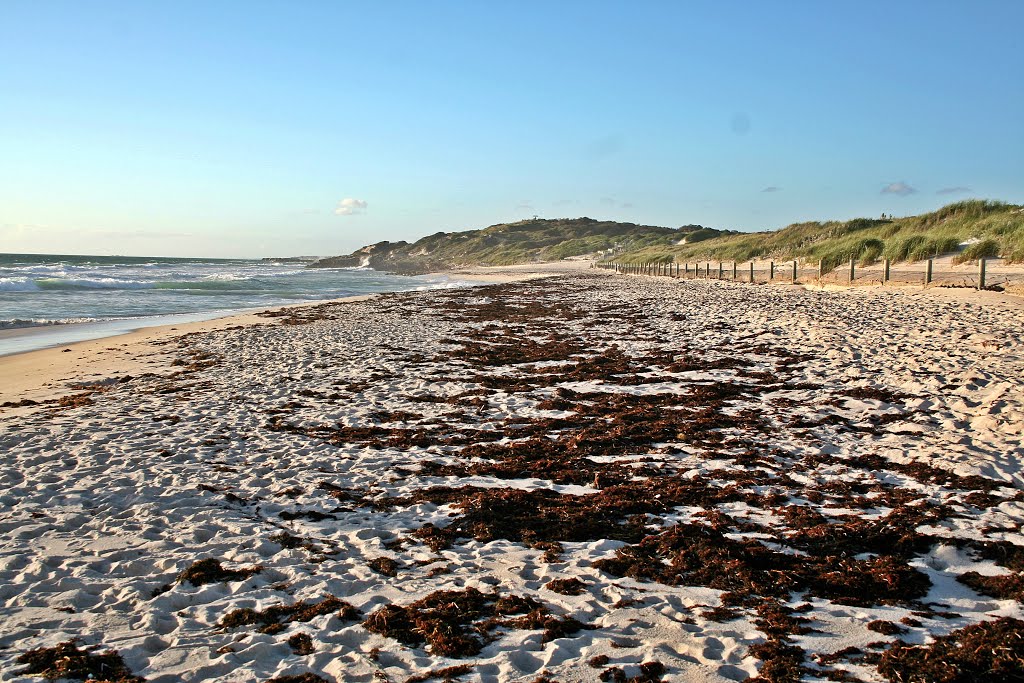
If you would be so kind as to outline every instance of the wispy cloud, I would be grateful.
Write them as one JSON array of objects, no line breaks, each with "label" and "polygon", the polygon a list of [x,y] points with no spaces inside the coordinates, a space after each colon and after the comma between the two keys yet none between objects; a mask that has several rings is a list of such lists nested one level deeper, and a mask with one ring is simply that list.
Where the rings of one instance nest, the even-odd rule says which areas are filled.
[{"label": "wispy cloud", "polygon": [[193,238],[197,234],[186,232],[171,232],[149,231],[137,230],[135,231],[94,231],[86,233],[96,237],[122,239],[170,239]]},{"label": "wispy cloud", "polygon": [[535,212],[535,208],[529,200],[523,200],[513,209],[518,212],[521,211],[531,212]]},{"label": "wispy cloud", "polygon": [[166,239],[182,239],[195,238],[198,234],[191,232],[148,230],[118,230],[102,228],[70,229],[49,225],[17,223],[18,224],[6,223],[0,225],[0,235],[9,238],[15,238],[30,235],[36,237],[43,233],[49,239],[99,238],[104,239],[133,240]]},{"label": "wispy cloud", "polygon": [[782,188],[777,186],[767,186],[760,191],[763,193],[773,193],[781,191]]},{"label": "wispy cloud", "polygon": [[342,216],[355,215],[364,213],[368,206],[367,202],[363,200],[354,198],[345,198],[339,201],[334,213]]},{"label": "wispy cloud", "polygon": [[907,196],[915,193],[918,191],[903,181],[897,181],[888,184],[881,189],[881,194],[893,194],[901,196]]},{"label": "wispy cloud", "polygon": [[612,133],[591,141],[586,145],[583,151],[583,156],[588,159],[595,161],[609,158],[618,155],[622,149],[623,145],[623,140],[622,136],[616,133]]},{"label": "wispy cloud", "polygon": [[971,188],[963,186],[956,186],[952,187],[948,187],[940,189],[935,194],[942,195],[957,194],[971,192]]},{"label": "wispy cloud", "polygon": [[620,201],[611,197],[602,197],[599,201],[602,206],[613,208],[618,208],[629,209],[634,207],[634,203],[627,201]]},{"label": "wispy cloud", "polygon": [[745,135],[751,130],[751,120],[748,114],[744,112],[736,112],[731,118],[730,123],[730,127],[733,133],[739,135]]}]

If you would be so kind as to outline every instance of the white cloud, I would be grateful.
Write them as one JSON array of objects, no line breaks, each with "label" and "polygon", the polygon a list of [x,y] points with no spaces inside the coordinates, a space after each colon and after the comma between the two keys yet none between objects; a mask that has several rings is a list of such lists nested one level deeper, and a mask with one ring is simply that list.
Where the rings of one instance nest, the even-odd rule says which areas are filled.
[{"label": "white cloud", "polygon": [[905,196],[916,193],[918,191],[906,183],[902,181],[887,184],[881,191],[881,194],[893,194],[901,196]]},{"label": "white cloud", "polygon": [[629,209],[634,208],[634,203],[627,201],[619,201],[618,199],[611,197],[602,197],[598,202],[605,207],[614,208]]},{"label": "white cloud", "polygon": [[368,208],[368,203],[364,200],[352,198],[344,198],[338,202],[335,212],[336,215],[354,215],[363,213]]},{"label": "white cloud", "polygon": [[935,193],[940,195],[957,194],[971,192],[971,188],[963,186],[956,186],[954,187],[948,187],[940,189]]}]

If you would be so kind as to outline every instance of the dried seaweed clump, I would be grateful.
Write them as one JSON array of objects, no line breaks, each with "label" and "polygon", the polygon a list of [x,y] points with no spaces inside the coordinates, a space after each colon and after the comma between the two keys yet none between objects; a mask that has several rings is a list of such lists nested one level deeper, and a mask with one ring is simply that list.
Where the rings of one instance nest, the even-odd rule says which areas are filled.
[{"label": "dried seaweed clump", "polygon": [[757,677],[746,680],[750,683],[796,683],[802,680],[804,674],[811,671],[803,665],[805,654],[803,649],[776,638],[771,638],[767,642],[756,644],[750,647],[749,651],[751,655],[761,660],[762,664]]},{"label": "dried seaweed clump", "polygon": [[445,683],[451,683],[457,678],[471,672],[473,667],[467,664],[462,664],[429,671],[422,674],[416,674],[406,679],[404,683],[422,683],[433,680],[439,680]]},{"label": "dried seaweed clump", "polygon": [[294,675],[282,675],[269,679],[264,683],[328,683],[330,682],[318,675],[310,672],[304,672],[306,673]]},{"label": "dried seaweed clump", "polygon": [[311,636],[305,633],[295,633],[287,641],[294,654],[299,655],[308,655],[313,653],[315,649]]},{"label": "dried seaweed clump", "polygon": [[870,622],[866,625],[867,629],[885,635],[897,635],[907,633],[907,629],[905,627],[891,621],[883,620],[875,620]]},{"label": "dried seaweed clump", "polygon": [[782,597],[793,591],[804,591],[845,604],[863,605],[907,603],[927,595],[931,583],[928,577],[907,564],[902,558],[886,556],[862,560],[824,554],[803,558],[770,549],[755,539],[735,540],[717,529],[699,524],[678,524],[659,534],[646,537],[640,543],[618,549],[615,556],[595,562],[594,567],[616,576],[655,581],[669,585],[700,585],[745,595]]},{"label": "dried seaweed clump", "polygon": [[367,563],[370,568],[379,574],[390,577],[396,577],[399,566],[396,560],[383,556],[368,561]]},{"label": "dried seaweed clump", "polygon": [[319,616],[335,613],[338,618],[344,621],[352,621],[360,617],[360,612],[351,604],[334,596],[328,596],[316,603],[300,601],[289,606],[281,605],[273,606],[261,611],[257,611],[250,608],[242,608],[231,611],[221,619],[220,624],[223,628],[236,628],[241,626],[258,625],[260,632],[271,634],[279,632],[285,628],[287,624],[297,622],[307,622]]},{"label": "dried seaweed clump", "polygon": [[208,558],[195,562],[179,574],[176,579],[178,584],[187,582],[195,586],[199,586],[210,583],[240,581],[247,579],[263,570],[263,565],[255,565],[251,567],[232,570],[223,568],[219,560],[212,558]]},{"label": "dried seaweed clump", "polygon": [[[570,617],[559,618],[551,615],[543,604],[532,598],[483,593],[472,587],[462,591],[438,591],[406,606],[386,605],[373,612],[364,622],[363,626],[372,632],[392,638],[410,646],[428,645],[431,653],[438,656],[459,657],[476,655],[492,638],[489,632],[498,627],[525,629],[544,629],[544,642],[566,636],[589,627]],[[512,615],[524,615],[510,619]]]},{"label": "dried seaweed clump", "polygon": [[878,667],[880,673],[894,683],[1006,683],[1024,681],[1024,622],[1007,617],[970,626],[938,638],[929,646],[912,646],[898,642],[881,656]]},{"label": "dried seaweed clump", "polygon": [[957,580],[981,594],[1001,599],[1012,599],[1024,603],[1024,574],[1016,573],[1004,575],[986,576],[973,571],[960,575]]},{"label": "dried seaweed clump", "polygon": [[598,679],[603,682],[620,683],[656,683],[660,681],[666,673],[666,669],[664,665],[657,661],[649,661],[639,665],[640,672],[636,676],[628,677],[622,668],[615,666],[609,667],[603,670]]},{"label": "dried seaweed clump", "polygon": [[81,680],[88,680],[94,683],[140,683],[146,679],[133,674],[116,651],[112,650],[96,654],[98,647],[82,649],[78,647],[79,640],[73,639],[49,648],[42,647],[25,652],[17,657],[16,662],[28,666],[16,673],[21,676],[40,676],[48,680],[66,679]]},{"label": "dried seaweed clump", "polygon": [[545,584],[545,588],[554,592],[566,595],[578,595],[582,593],[586,590],[586,584],[576,577],[565,579],[555,579]]}]

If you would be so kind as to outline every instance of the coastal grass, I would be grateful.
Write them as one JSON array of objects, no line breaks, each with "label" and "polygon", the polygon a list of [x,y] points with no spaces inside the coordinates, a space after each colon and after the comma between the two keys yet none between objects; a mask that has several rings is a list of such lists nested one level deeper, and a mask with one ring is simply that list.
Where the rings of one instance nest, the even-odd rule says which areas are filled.
[{"label": "coastal grass", "polygon": [[673,228],[612,221],[603,221],[583,217],[570,219],[533,219],[493,225],[483,229],[458,232],[439,232],[413,242],[382,242],[364,247],[349,255],[333,257],[316,262],[310,267],[350,267],[368,264],[377,269],[403,273],[426,272],[457,266],[474,265],[495,266],[554,261],[581,256],[605,255],[668,246],[686,241],[697,242],[719,236],[728,232],[696,225],[689,225]]},{"label": "coastal grass", "polygon": [[918,261],[948,254],[960,255],[966,261],[999,255],[1011,262],[1024,262],[1024,207],[991,200],[974,199],[953,203],[929,213],[905,217],[859,218],[843,221],[812,221],[795,223],[779,230],[748,233],[690,225],[673,228],[583,218],[548,219],[536,218],[460,232],[438,232],[413,242],[378,242],[346,255],[316,261],[311,267],[350,267],[368,265],[379,270],[412,274],[470,265],[504,266],[584,257],[624,263],[656,263],[714,261],[788,260],[797,258],[805,262],[820,263],[826,272],[852,259],[864,266],[885,258],[895,262]]},{"label": "coastal grass", "polygon": [[1024,262],[1024,207],[991,200],[972,199],[951,204],[929,213],[899,218],[858,218],[846,221],[809,222],[797,223],[776,231],[724,235],[696,241],[688,239],[682,244],[660,244],[615,254],[610,260],[629,263],[713,260],[717,261],[786,260],[796,258],[812,262],[822,261],[823,270],[828,271],[852,259],[863,265],[887,258],[894,262],[922,260],[948,254],[958,254],[959,262],[976,260],[980,257],[1001,257],[1010,262]]}]

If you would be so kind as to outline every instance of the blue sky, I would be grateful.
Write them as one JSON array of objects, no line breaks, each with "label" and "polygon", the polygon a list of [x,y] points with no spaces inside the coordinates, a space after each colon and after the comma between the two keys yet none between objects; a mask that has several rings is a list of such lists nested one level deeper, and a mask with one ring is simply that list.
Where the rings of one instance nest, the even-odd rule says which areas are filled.
[{"label": "blue sky", "polygon": [[0,251],[240,256],[341,253],[378,240],[414,239],[441,230],[464,230],[527,217],[592,217],[671,226],[693,223],[744,230],[771,229],[801,220],[916,213],[971,196],[1024,203],[1024,51],[1019,48],[1024,3],[1016,2],[343,2],[74,2],[4,0],[0,5]]}]

